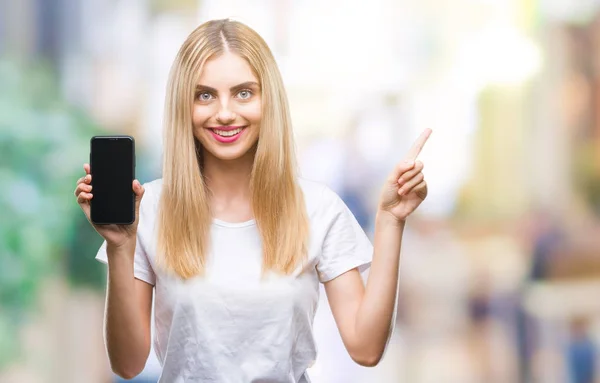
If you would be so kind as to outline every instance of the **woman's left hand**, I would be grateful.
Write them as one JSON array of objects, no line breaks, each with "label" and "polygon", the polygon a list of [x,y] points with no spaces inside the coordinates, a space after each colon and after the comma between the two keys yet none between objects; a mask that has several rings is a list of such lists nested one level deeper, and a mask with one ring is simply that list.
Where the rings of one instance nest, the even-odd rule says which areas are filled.
[{"label": "woman's left hand", "polygon": [[426,197],[428,192],[427,185],[422,172],[423,167],[423,163],[416,160],[424,145],[431,133],[431,129],[426,129],[414,143],[404,160],[399,163],[387,179],[383,188],[379,206],[379,212],[388,213],[399,222],[404,222],[409,215],[417,208]]}]

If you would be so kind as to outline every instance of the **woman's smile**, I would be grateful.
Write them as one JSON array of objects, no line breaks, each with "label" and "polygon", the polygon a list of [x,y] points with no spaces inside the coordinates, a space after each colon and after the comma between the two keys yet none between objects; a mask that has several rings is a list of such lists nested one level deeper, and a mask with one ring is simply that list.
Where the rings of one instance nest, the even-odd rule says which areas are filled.
[{"label": "woman's smile", "polygon": [[236,141],[241,137],[247,126],[221,126],[217,127],[211,127],[207,128],[211,133],[216,140],[222,143],[232,143]]}]

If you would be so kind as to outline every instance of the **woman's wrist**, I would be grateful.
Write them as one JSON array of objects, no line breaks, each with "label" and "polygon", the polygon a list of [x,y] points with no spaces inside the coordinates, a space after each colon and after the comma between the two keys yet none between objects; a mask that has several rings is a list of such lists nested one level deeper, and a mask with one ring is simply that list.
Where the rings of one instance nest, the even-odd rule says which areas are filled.
[{"label": "woman's wrist", "polygon": [[376,227],[387,228],[391,228],[403,230],[406,224],[406,220],[399,220],[394,216],[390,213],[385,210],[378,210],[376,217]]},{"label": "woman's wrist", "polygon": [[120,243],[112,243],[107,241],[106,251],[107,249],[107,255],[109,258],[114,256],[127,255],[132,256],[135,252],[136,245],[136,241],[135,236],[133,239],[129,239],[124,241]]}]

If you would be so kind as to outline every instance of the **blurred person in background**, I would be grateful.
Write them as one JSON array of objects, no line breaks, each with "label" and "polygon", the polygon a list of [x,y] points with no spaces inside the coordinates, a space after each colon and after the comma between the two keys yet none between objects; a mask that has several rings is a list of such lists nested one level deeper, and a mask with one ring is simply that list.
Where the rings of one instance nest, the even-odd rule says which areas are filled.
[{"label": "blurred person in background", "polygon": [[475,280],[470,288],[468,299],[468,309],[470,325],[469,329],[470,337],[469,341],[471,348],[472,356],[476,368],[479,381],[494,382],[494,376],[492,366],[492,353],[490,349],[490,340],[492,337],[492,326],[491,303],[493,291],[491,284],[491,276],[487,275],[483,272],[475,273]]},{"label": "blurred person in background", "polygon": [[[407,218],[428,195],[421,162],[416,159],[432,131],[427,128],[384,182],[376,216],[374,248],[351,212],[338,195],[325,185],[298,177],[287,99],[277,64],[262,37],[244,24],[228,20],[215,20],[202,24],[188,36],[177,56],[170,75],[166,105],[163,178],[141,185],[136,179],[131,186],[136,195],[136,221],[131,226],[94,226],[105,240],[96,258],[108,264],[105,339],[112,370],[123,378],[134,378],[144,368],[150,349],[152,297],[156,293],[154,311],[156,353],[162,365],[161,382],[234,380],[247,381],[310,382],[306,371],[317,358],[312,326],[321,281],[345,346],[353,360],[364,367],[379,364],[390,336],[397,291],[400,248]],[[74,195],[88,218],[93,194],[89,164],[84,164],[85,175],[78,180]],[[366,288],[358,271],[369,267],[370,273]]]},{"label": "blurred person in background", "polygon": [[570,377],[573,383],[593,383],[597,382],[596,377],[596,365],[597,355],[596,346],[590,332],[589,325],[590,318],[583,317],[573,319],[570,326],[570,340],[567,349],[567,361]]},{"label": "blurred person in background", "polygon": [[[524,220],[525,224],[521,232],[522,240],[530,253],[529,268],[521,287],[520,295],[525,296],[527,288],[534,283],[547,280],[549,276],[549,272],[553,259],[555,250],[565,242],[565,236],[557,218],[550,212],[542,208],[533,209]],[[535,374],[533,370],[533,363],[539,342],[539,322],[528,313],[523,303],[519,302],[516,308],[516,327],[515,332],[519,365],[519,376],[520,382],[529,382]]]}]

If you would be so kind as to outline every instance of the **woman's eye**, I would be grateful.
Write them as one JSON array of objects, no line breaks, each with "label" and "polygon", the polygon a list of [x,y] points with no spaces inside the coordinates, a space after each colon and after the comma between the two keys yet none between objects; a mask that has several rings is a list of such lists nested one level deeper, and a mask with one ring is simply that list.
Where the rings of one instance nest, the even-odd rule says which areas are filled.
[{"label": "woman's eye", "polygon": [[201,101],[208,101],[212,99],[212,95],[210,93],[206,92],[202,92],[198,94],[197,98]]},{"label": "woman's eye", "polygon": [[243,90],[238,93],[239,98],[243,99],[247,99],[251,97],[252,96],[252,92],[249,90]]}]

